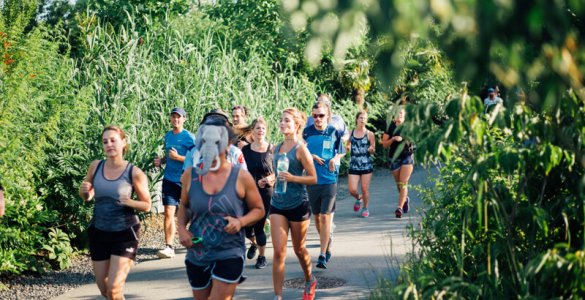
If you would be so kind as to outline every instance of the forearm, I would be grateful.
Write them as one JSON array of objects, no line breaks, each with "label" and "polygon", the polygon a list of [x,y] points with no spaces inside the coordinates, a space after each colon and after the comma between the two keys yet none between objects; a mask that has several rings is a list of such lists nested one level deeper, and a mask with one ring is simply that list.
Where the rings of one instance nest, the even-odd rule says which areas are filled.
[{"label": "forearm", "polygon": [[258,221],[264,216],[265,212],[264,208],[262,207],[255,207],[251,209],[250,209],[248,213],[247,214],[237,219],[240,221],[241,225],[242,228],[247,227],[251,225],[256,223]]},{"label": "forearm", "polygon": [[151,207],[151,203],[150,202],[142,201],[131,201],[131,206],[132,208],[142,212],[146,212],[150,211]]},{"label": "forearm", "polygon": [[177,223],[178,229],[187,229],[187,226],[189,221],[187,215],[187,206],[181,203],[178,207],[177,216]]}]

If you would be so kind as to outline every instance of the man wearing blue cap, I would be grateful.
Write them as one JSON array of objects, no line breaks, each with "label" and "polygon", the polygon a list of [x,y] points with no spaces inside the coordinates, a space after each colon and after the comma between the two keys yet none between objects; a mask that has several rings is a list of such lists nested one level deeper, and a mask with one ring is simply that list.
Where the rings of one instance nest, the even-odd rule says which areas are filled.
[{"label": "man wearing blue cap", "polygon": [[488,97],[484,99],[485,112],[487,113],[487,112],[498,104],[503,104],[503,100],[499,97],[497,96],[496,91],[494,88],[489,88],[488,91]]},{"label": "man wearing blue cap", "polygon": [[187,152],[193,148],[195,144],[195,140],[193,134],[183,128],[187,115],[185,111],[181,108],[176,107],[171,110],[170,120],[173,129],[166,133],[164,137],[165,157],[161,158],[156,157],[154,161],[155,168],[166,163],[164,173],[162,187],[162,197],[164,208],[164,219],[165,247],[157,252],[158,258],[172,258],[175,254],[173,246],[173,242],[176,229],[174,218],[176,209],[180,202],[181,190],[181,184],[180,180],[183,169],[183,163]]}]

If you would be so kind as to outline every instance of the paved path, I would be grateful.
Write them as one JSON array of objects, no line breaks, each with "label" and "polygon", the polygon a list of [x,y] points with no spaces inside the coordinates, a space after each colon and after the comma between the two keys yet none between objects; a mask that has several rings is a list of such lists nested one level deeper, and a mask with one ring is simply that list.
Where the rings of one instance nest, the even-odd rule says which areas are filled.
[{"label": "paved path", "polygon": [[[346,281],[343,286],[327,289],[317,288],[317,299],[351,299],[366,298],[369,294],[369,290],[377,286],[377,281],[381,276],[392,279],[396,278],[400,264],[405,258],[405,254],[412,252],[412,244],[406,237],[406,225],[419,223],[419,216],[416,210],[421,206],[418,194],[414,189],[410,189],[410,197],[413,203],[412,210],[401,219],[396,219],[393,212],[397,202],[397,192],[392,178],[388,170],[381,169],[376,171],[372,181],[370,211],[372,215],[368,218],[361,218],[352,209],[354,200],[347,192],[347,181],[345,177],[340,178],[339,196],[334,221],[336,225],[332,249],[333,255],[326,271],[314,267],[319,251],[319,239],[312,220],[307,243],[313,262],[313,269],[316,276],[334,277]],[[176,258],[142,262],[134,267],[130,272],[125,289],[126,299],[193,299],[187,280],[184,263],[185,249],[179,249]],[[261,271],[254,268],[255,259],[246,261],[246,268],[244,272],[249,278],[236,289],[235,299],[273,299],[271,265]],[[86,284],[54,299],[101,299],[96,284]],[[302,277],[301,269],[289,241],[285,280]],[[411,180],[411,185],[425,184],[429,174],[426,169],[416,168]],[[284,288],[283,299],[300,299],[302,290],[291,288]],[[266,253],[268,262],[272,261],[272,248],[269,240]]]}]

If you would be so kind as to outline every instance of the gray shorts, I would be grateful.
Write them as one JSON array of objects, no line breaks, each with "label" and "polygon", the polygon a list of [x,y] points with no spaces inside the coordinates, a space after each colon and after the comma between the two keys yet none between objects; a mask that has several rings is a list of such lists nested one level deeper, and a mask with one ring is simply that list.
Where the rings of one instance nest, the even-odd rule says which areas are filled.
[{"label": "gray shorts", "polygon": [[313,214],[329,214],[333,211],[335,203],[337,191],[337,183],[331,184],[317,185],[307,186],[308,196],[311,208]]}]

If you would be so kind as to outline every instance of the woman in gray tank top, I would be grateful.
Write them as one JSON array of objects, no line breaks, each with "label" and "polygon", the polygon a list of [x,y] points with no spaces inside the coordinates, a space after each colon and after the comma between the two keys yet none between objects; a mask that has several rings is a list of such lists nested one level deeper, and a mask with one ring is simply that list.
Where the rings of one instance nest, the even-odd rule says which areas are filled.
[{"label": "woman in gray tank top", "polygon": [[[189,167],[184,172],[181,179],[182,187],[181,201],[178,213],[178,230],[180,243],[188,249],[185,264],[194,299],[231,299],[242,276],[244,263],[244,228],[255,223],[264,216],[264,209],[260,195],[253,178],[250,173],[237,165],[233,166],[227,161],[227,150],[233,133],[225,121],[217,119],[202,123],[198,132],[199,139],[196,143],[196,149],[205,155],[211,152],[217,153],[218,160],[213,160],[209,167],[209,171],[203,171]],[[244,215],[244,205],[248,206],[249,212]]]},{"label": "woman in gray tank top", "polygon": [[276,172],[277,177],[287,182],[286,192],[282,194],[274,193],[271,203],[270,213],[271,235],[274,251],[273,264],[272,268],[275,299],[281,299],[284,279],[288,235],[290,231],[293,247],[303,271],[306,283],[302,299],[313,299],[315,295],[316,281],[311,269],[311,259],[305,244],[311,215],[306,186],[316,184],[317,178],[311,155],[301,139],[301,133],[305,123],[305,116],[295,108],[288,108],[283,111],[280,123],[280,130],[284,137],[284,141],[275,148],[274,161],[275,171],[277,167],[277,161],[281,154],[286,154],[289,161],[289,167],[287,172]]},{"label": "woman in gray tank top", "polygon": [[[128,150],[124,132],[116,126],[107,126],[102,132],[102,140],[106,159],[93,161],[89,168],[85,179],[80,186],[80,197],[86,201],[95,200],[93,217],[88,231],[90,246],[90,252],[97,285],[102,295],[109,299],[123,299],[123,288],[133,260],[136,255],[140,225],[134,210],[146,212],[151,209],[151,200],[146,176],[143,171],[126,161],[123,156]],[[131,198],[133,191],[137,194],[137,201]]]}]

